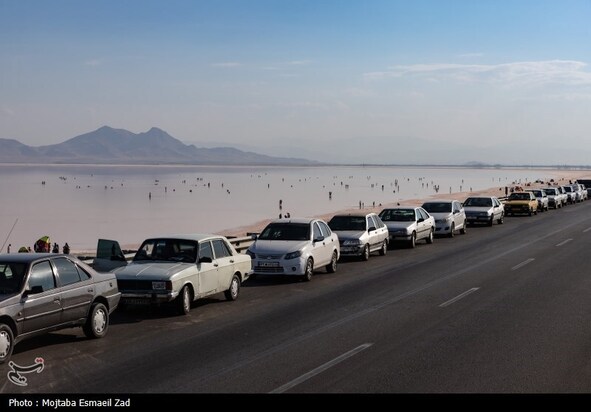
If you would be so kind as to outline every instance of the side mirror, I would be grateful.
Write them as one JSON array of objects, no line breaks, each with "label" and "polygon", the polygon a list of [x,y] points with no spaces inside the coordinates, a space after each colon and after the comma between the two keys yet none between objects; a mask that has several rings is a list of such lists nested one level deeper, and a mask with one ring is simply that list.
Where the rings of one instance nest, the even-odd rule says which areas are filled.
[{"label": "side mirror", "polygon": [[313,241],[314,243],[323,241],[324,240],[324,236],[321,235],[315,238],[314,239]]},{"label": "side mirror", "polygon": [[423,221],[426,219],[423,218],[419,218],[417,221],[417,223],[425,222]]},{"label": "side mirror", "polygon": [[199,263],[212,263],[212,258],[210,257],[201,257],[198,262]]},{"label": "side mirror", "polygon": [[375,231],[376,229],[377,228],[373,226],[369,228],[368,231],[369,232]]},{"label": "side mirror", "polygon": [[33,286],[31,289],[27,289],[24,294],[24,296],[25,296],[42,293],[44,291],[42,286],[40,285],[35,285],[37,286]]}]

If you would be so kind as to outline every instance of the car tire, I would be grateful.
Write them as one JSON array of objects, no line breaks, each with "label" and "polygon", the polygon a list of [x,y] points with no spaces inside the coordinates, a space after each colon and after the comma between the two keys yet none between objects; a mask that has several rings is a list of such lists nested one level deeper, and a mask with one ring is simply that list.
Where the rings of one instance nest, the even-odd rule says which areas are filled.
[{"label": "car tire", "polygon": [[7,362],[10,358],[13,351],[14,345],[14,335],[11,328],[5,324],[0,324],[0,364]]},{"label": "car tire", "polygon": [[416,232],[413,232],[411,236],[411,238],[408,245],[411,248],[415,248],[416,246]]},{"label": "car tire", "polygon": [[455,225],[453,222],[452,225],[450,229],[450,234],[449,232],[448,237],[452,238],[454,237]]},{"label": "car tire", "polygon": [[334,251],[333,252],[330,263],[325,267],[328,274],[329,273],[335,273],[337,268],[337,264],[338,258],[337,253],[338,252]]},{"label": "car tire", "polygon": [[366,244],[360,257],[362,261],[368,261],[370,256],[370,251],[369,244]]},{"label": "car tire", "polygon": [[492,227],[494,223],[494,215],[491,215],[491,217],[488,223],[488,226]]},{"label": "car tire", "polygon": [[432,244],[434,240],[434,231],[435,230],[431,229],[427,238],[426,239],[426,243],[428,244]]},{"label": "car tire", "polygon": [[306,281],[307,282],[311,281],[313,274],[313,260],[312,258],[308,258],[306,262],[305,270],[303,275],[302,276],[302,280]]},{"label": "car tire", "polygon": [[528,215],[531,216],[533,215],[533,212],[531,208],[530,207]]},{"label": "car tire", "polygon": [[379,252],[380,256],[385,256],[387,254],[388,246],[388,242],[385,240],[384,240],[381,247]]},{"label": "car tire", "polygon": [[498,224],[503,224],[504,222],[504,213],[501,213],[500,217],[497,221]]},{"label": "car tire", "polygon": [[235,301],[238,297],[241,285],[241,283],[239,275],[235,274],[233,276],[228,290],[225,291],[224,294],[227,300],[230,301]]},{"label": "car tire", "polygon": [[191,307],[192,297],[192,293],[190,287],[186,284],[181,290],[175,301],[176,308],[178,315],[188,315],[190,311]]},{"label": "car tire", "polygon": [[86,337],[93,339],[103,338],[106,334],[108,329],[109,323],[109,312],[106,306],[102,303],[96,301],[91,307],[87,320],[83,327],[83,331]]},{"label": "car tire", "polygon": [[464,222],[463,226],[460,230],[460,234],[465,235],[467,232],[467,224],[468,223]]}]

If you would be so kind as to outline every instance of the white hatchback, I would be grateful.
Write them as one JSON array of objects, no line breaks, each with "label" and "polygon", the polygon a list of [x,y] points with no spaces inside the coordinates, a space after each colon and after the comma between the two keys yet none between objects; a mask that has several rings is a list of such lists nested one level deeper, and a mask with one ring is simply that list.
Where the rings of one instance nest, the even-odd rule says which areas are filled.
[{"label": "white hatchback", "polygon": [[253,275],[281,275],[300,276],[307,281],[311,280],[314,270],[323,266],[329,274],[335,272],[340,254],[339,240],[336,234],[332,232],[327,223],[320,219],[304,218],[290,218],[275,220],[266,226],[247,251],[252,260]]}]

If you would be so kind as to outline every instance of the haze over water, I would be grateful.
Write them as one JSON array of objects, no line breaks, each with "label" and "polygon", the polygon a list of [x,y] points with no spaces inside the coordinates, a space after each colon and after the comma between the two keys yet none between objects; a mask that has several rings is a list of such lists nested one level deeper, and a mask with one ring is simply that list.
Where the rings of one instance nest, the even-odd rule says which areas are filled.
[{"label": "haze over water", "polygon": [[361,201],[366,208],[392,203],[435,195],[434,185],[439,185],[439,194],[507,186],[514,182],[523,182],[554,178],[557,171],[526,169],[484,169],[366,166],[288,167],[153,166],[75,165],[6,165],[0,165],[0,190],[3,195],[0,210],[0,248],[8,238],[3,253],[10,242],[14,253],[22,246],[32,246],[39,237],[47,235],[61,246],[67,241],[73,250],[94,250],[98,238],[117,239],[123,245],[137,245],[146,237],[162,234],[218,232],[251,224],[287,213],[293,217],[314,216],[350,208],[358,208]]}]

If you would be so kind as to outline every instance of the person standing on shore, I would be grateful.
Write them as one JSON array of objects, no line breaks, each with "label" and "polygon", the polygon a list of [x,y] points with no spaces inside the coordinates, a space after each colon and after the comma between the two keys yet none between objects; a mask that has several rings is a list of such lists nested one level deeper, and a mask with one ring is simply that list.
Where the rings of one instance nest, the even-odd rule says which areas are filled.
[{"label": "person standing on shore", "polygon": [[7,253],[10,253],[11,248],[11,244],[9,244],[7,248]]},{"label": "person standing on shore", "polygon": [[69,254],[70,252],[70,248],[67,242],[66,242],[63,247],[63,254]]}]

